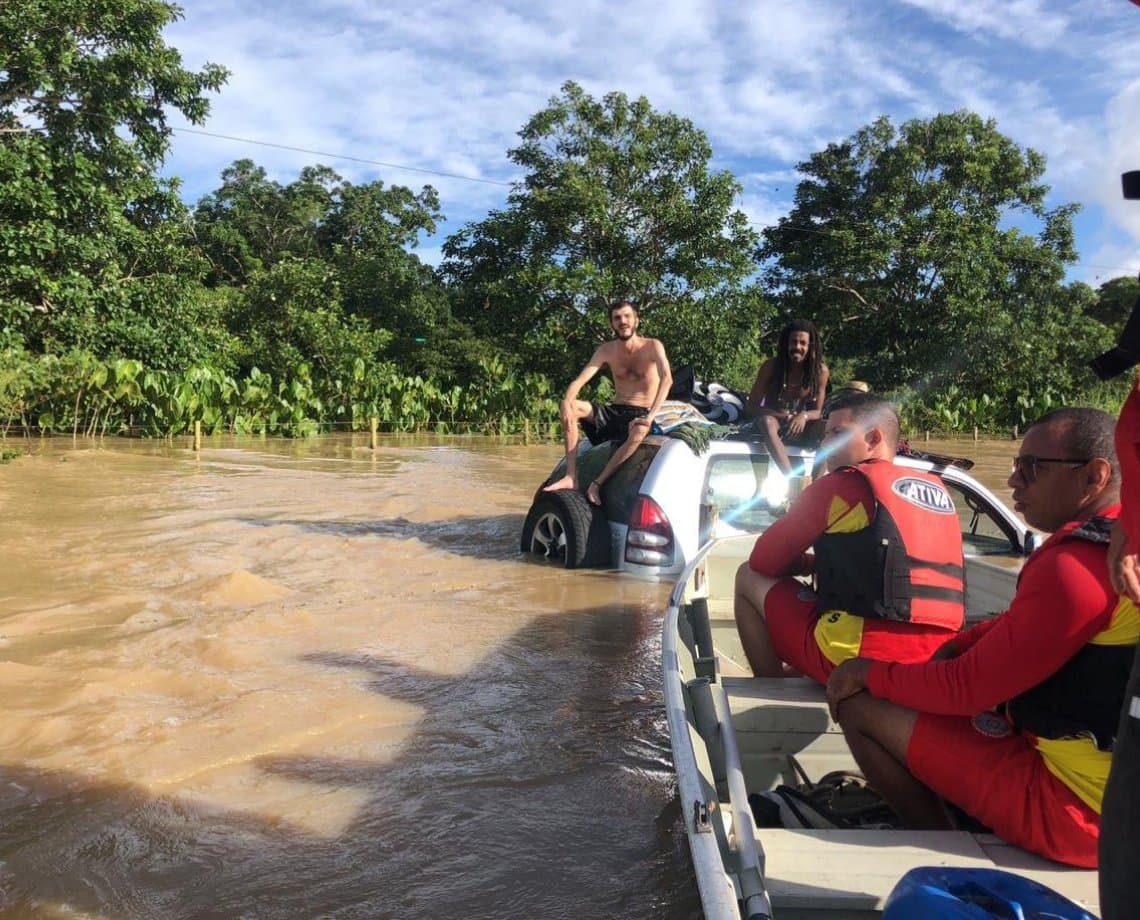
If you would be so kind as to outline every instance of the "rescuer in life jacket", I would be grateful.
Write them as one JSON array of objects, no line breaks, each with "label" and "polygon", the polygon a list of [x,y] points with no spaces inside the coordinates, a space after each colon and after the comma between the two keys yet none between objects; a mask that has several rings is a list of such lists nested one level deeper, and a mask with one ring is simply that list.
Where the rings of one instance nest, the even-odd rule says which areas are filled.
[{"label": "rescuer in life jacket", "polygon": [[[899,417],[892,403],[875,394],[854,391],[836,399],[827,417],[823,446],[830,472],[809,485],[786,513],[759,536],[748,561],[737,570],[733,609],[743,649],[755,675],[769,678],[802,673],[824,684],[835,665],[857,656],[895,661],[925,661],[962,627],[964,619],[963,557],[960,524],[953,501],[938,476],[893,464],[899,440]],[[814,575],[815,590],[795,576]]]},{"label": "rescuer in life jacket", "polygon": [[1008,842],[1060,862],[1083,867],[1096,867],[1101,807],[1140,620],[1136,604],[1113,588],[1107,563],[1110,532],[1119,514],[1119,471],[1113,440],[1113,418],[1098,409],[1076,408],[1048,413],[1027,430],[1008,481],[1017,510],[1031,526],[1053,534],[1024,564],[1010,608],[954,637],[927,663],[893,663],[858,657],[835,668],[828,682],[828,701],[866,778],[911,828],[942,829],[957,826],[949,802]]}]

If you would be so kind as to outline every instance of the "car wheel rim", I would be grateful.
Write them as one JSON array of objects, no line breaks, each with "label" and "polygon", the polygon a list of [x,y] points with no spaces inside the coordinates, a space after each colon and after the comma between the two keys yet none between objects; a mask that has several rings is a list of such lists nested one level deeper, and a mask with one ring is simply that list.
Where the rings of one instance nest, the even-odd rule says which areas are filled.
[{"label": "car wheel rim", "polygon": [[540,517],[535,524],[532,539],[532,553],[550,560],[565,560],[567,540],[564,524],[556,514],[548,512]]}]

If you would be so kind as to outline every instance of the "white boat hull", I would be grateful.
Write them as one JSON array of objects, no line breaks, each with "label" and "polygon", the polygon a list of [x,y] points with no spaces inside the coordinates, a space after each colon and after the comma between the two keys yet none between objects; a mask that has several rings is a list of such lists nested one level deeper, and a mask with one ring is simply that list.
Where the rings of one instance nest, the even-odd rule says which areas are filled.
[{"label": "white boat hull", "polygon": [[[671,594],[663,626],[664,697],[684,819],[705,914],[709,920],[759,920],[770,915],[777,920],[856,920],[881,916],[882,903],[900,877],[912,867],[933,865],[1007,869],[1032,877],[1096,913],[1098,908],[1096,872],[1059,866],[1004,843],[992,835],[952,831],[758,829],[747,802],[748,793],[795,781],[786,760],[789,753],[814,777],[835,769],[856,768],[837,725],[829,718],[822,688],[807,679],[776,680],[751,678],[741,652],[730,610],[734,569],[746,558],[754,537],[713,543],[689,565]],[[975,620],[1005,608],[1014,590],[1017,567],[967,558],[968,617]]]}]

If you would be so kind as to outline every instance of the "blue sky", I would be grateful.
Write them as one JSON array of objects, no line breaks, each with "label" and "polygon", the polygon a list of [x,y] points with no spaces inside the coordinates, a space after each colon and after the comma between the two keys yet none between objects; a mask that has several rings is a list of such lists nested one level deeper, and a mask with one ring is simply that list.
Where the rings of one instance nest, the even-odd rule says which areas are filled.
[{"label": "blue sky", "polygon": [[[503,205],[510,181],[521,177],[505,156],[523,124],[572,78],[597,98],[612,90],[647,98],[656,109],[687,117],[710,137],[716,167],[730,169],[744,186],[739,204],[759,230],[787,211],[795,185],[795,165],[885,113],[897,122],[965,107],[996,120],[1000,131],[1046,155],[1053,203],[1078,202],[1085,208],[1075,222],[1080,259],[1071,276],[1093,284],[1140,269],[1140,201],[1122,200],[1119,173],[1140,167],[1140,9],[1128,0],[624,0],[528,0],[275,0],[183,0],[185,18],[166,33],[191,70],[213,61],[232,70],[230,81],[213,100],[211,119],[197,130],[321,152],[302,153],[177,131],[165,172],[182,178],[184,198],[192,202],[219,186],[221,170],[238,158],[250,157],[283,184],[294,180],[303,166],[323,162],[351,181],[437,187],[448,220],[419,253],[434,264],[445,235]],[[452,178],[339,158],[333,154],[467,177]]]}]

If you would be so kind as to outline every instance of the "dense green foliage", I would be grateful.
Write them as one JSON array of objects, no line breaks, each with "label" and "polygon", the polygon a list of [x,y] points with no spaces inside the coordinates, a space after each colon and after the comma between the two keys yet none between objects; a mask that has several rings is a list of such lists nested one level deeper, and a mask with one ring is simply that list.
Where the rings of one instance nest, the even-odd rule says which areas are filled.
[{"label": "dense green foliage", "polygon": [[444,432],[486,431],[510,435],[528,428],[536,434],[551,435],[558,419],[558,401],[547,379],[534,374],[516,374],[494,359],[481,366],[465,386],[442,387],[432,380],[406,375],[390,364],[369,366],[357,358],[346,377],[328,383],[315,379],[308,364],[299,364],[288,377],[276,378],[256,368],[238,379],[205,364],[176,371],[148,368],[135,359],[101,360],[85,352],[35,356],[14,347],[0,353],[0,436],[16,425],[25,430],[88,436],[110,432],[168,436],[189,430],[199,421],[206,433],[306,435],[333,428],[367,429],[374,418],[383,431],[412,431],[430,428]]},{"label": "dense green foliage", "polygon": [[907,123],[897,130],[883,117],[843,143],[833,144],[798,167],[806,177],[798,186],[792,211],[765,233],[766,277],[784,312],[812,316],[824,330],[844,330],[827,338],[828,352],[881,390],[908,389],[949,427],[956,427],[957,411],[984,424],[1016,418],[1019,396],[1038,406],[1068,401],[1092,380],[1083,363],[1112,341],[1112,330],[1098,319],[1097,296],[1084,284],[1064,284],[1065,265],[1073,262],[1072,205],[1045,208],[1044,157],[1019,147],[975,114],[960,112]]},{"label": "dense green foliage", "polygon": [[643,333],[663,339],[674,366],[692,362],[699,376],[746,388],[787,316],[806,315],[822,328],[834,381],[857,375],[897,397],[911,427],[951,430],[1021,426],[1045,409],[1078,400],[1116,408],[1125,384],[1095,385],[1083,362],[1112,341],[1140,292],[1135,279],[1112,279],[1096,290],[1064,279],[1074,259],[1071,204],[1049,205],[1044,160],[968,111],[893,126],[885,117],[806,159],[790,214],[759,234],[738,208],[741,186],[728,171],[714,169],[708,137],[691,122],[615,92],[598,101],[570,82],[523,126],[508,159],[522,171],[504,205],[447,238],[439,271],[415,254],[445,217],[435,189],[348,182],[326,166],[309,166],[292,182],[278,182],[249,159],[223,170],[218,187],[190,208],[157,172],[170,143],[169,112],[201,124],[228,74],[217,64],[189,72],[161,34],[183,12],[164,0],[8,0],[0,5],[0,432],[176,434],[200,422],[206,431],[302,435],[334,427],[412,429],[554,432],[559,394],[608,331],[608,304],[629,297],[643,308]]},{"label": "dense green foliage", "polygon": [[155,176],[169,144],[168,110],[176,110],[193,123],[203,122],[209,109],[204,94],[219,89],[227,74],[212,64],[195,74],[182,68],[179,53],[163,44],[161,29],[180,15],[178,9],[159,0],[17,0],[0,4],[0,324],[9,339],[23,339],[33,349],[47,353],[79,347],[99,352],[121,352],[172,365],[206,356],[207,345],[179,333],[208,321],[194,292],[197,255],[180,244],[180,221],[185,212],[174,185]]},{"label": "dense green foliage", "polygon": [[458,314],[479,333],[497,341],[516,340],[516,353],[530,365],[557,378],[572,378],[602,340],[610,336],[608,306],[626,297],[642,306],[643,332],[664,339],[674,363],[693,363],[705,374],[733,367],[742,351],[754,367],[756,335],[770,309],[752,279],[757,235],[735,204],[742,189],[731,173],[709,169],[712,151],[706,136],[685,119],[656,112],[644,97],[633,101],[616,92],[597,102],[572,81],[520,130],[521,144],[507,154],[526,174],[509,195],[506,208],[462,229],[446,241],[442,269],[455,294]]}]

